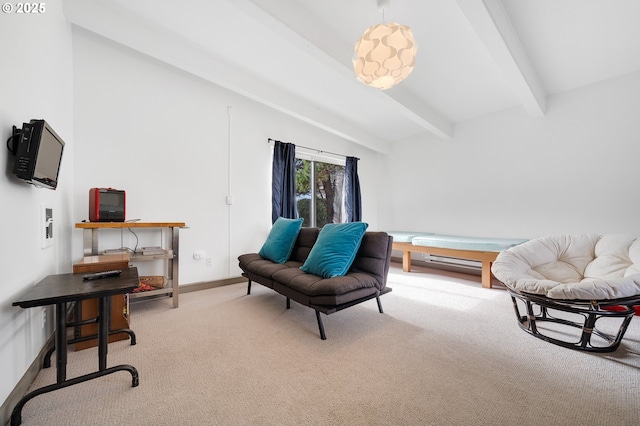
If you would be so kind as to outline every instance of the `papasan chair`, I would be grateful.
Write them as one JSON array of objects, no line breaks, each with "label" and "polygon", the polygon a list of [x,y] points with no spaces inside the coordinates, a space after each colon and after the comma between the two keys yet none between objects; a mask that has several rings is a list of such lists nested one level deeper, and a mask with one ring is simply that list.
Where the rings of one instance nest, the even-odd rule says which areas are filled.
[{"label": "papasan chair", "polygon": [[531,240],[501,252],[492,266],[493,275],[506,286],[511,296],[520,327],[533,336],[564,347],[593,352],[611,352],[617,349],[635,313],[634,306],[640,304],[640,239],[629,235],[609,234],[584,234],[576,235],[549,236]]}]

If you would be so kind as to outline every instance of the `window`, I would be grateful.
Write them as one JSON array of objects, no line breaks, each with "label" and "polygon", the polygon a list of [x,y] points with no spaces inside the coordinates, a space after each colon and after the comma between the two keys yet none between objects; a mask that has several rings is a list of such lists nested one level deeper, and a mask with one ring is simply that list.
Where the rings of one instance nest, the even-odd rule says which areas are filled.
[{"label": "window", "polygon": [[331,163],[319,161],[312,157],[307,158],[296,158],[296,200],[299,217],[304,218],[303,226],[312,227],[321,227],[328,223],[344,223],[346,216],[344,209],[344,184],[345,168],[344,164]]}]

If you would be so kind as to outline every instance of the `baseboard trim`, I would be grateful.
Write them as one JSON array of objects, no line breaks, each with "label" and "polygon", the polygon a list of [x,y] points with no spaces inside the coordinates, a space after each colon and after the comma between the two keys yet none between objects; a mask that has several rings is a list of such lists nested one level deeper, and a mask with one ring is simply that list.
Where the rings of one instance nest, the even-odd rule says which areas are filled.
[{"label": "baseboard trim", "polygon": [[[0,407],[0,420],[2,425],[8,425],[10,422],[11,414],[15,406],[23,396],[27,394],[29,388],[42,368],[44,357],[47,351],[54,343],[54,334],[52,334],[42,348],[37,356],[28,368],[7,398]],[[51,368],[55,368],[54,364]]]},{"label": "baseboard trim", "polygon": [[209,289],[238,283],[247,281],[245,277],[240,276],[234,277],[220,280],[201,282],[183,285],[179,286],[180,293],[185,293]]}]

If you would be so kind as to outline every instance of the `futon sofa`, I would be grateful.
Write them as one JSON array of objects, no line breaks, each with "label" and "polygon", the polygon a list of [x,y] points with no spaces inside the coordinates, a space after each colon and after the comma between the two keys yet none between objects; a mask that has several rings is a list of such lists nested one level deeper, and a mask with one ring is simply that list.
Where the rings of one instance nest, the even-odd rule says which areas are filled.
[{"label": "futon sofa", "polygon": [[[379,312],[383,313],[379,297],[391,291],[386,285],[392,247],[392,237],[384,232],[365,232],[348,271],[343,275],[326,278],[306,272],[300,268],[306,261],[319,236],[321,228],[301,228],[288,258],[282,263],[275,262],[255,253],[243,254],[238,257],[239,265],[248,281],[247,295],[251,294],[251,283],[256,282],[270,288],[286,297],[286,308],[290,309],[290,299],[315,310],[321,339],[325,340],[326,336],[320,313],[328,315],[371,299],[376,298]],[[340,249],[338,244],[334,249]]]}]

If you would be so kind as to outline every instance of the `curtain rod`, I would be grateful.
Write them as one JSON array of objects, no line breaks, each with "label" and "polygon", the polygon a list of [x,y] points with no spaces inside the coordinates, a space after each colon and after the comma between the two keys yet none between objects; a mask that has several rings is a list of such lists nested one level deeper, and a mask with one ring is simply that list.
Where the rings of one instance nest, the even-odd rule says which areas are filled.
[{"label": "curtain rod", "polygon": [[[341,154],[320,150],[315,148],[311,148],[299,145],[294,145],[307,150],[315,151],[320,154],[324,153],[328,154],[335,155],[347,158],[348,156]],[[270,138],[268,138],[268,143],[272,142],[289,143],[291,142],[286,142],[280,141]],[[354,157],[356,160],[360,160],[360,158]]]}]

